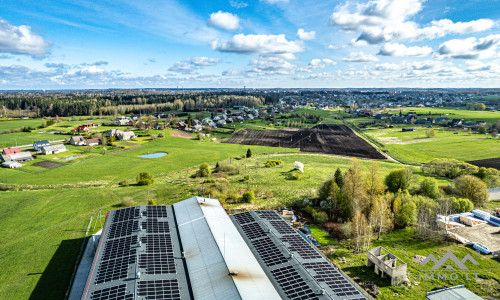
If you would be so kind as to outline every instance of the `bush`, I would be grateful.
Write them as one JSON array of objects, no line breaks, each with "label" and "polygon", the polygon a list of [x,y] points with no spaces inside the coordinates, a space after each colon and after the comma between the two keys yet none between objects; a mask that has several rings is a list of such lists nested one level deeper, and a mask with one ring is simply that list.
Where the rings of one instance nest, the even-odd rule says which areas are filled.
[{"label": "bush", "polygon": [[302,176],[301,173],[297,172],[290,172],[286,177],[287,180],[299,180],[301,177]]},{"label": "bush", "polygon": [[422,172],[428,173],[453,179],[462,175],[472,175],[478,173],[479,169],[478,167],[467,163],[452,159],[440,158],[442,159],[434,159],[427,163],[422,166]]},{"label": "bush", "polygon": [[250,181],[251,180],[251,176],[247,174],[248,175],[244,175],[243,180],[244,181]]},{"label": "bush", "polygon": [[489,196],[487,186],[483,181],[478,178],[474,176],[468,175],[464,175],[455,179],[455,193],[460,196],[467,198],[472,201],[476,205],[482,205],[488,200]]},{"label": "bush", "polygon": [[139,173],[136,179],[138,185],[149,185],[154,183],[154,177],[151,173],[147,172],[142,172],[140,173]]},{"label": "bush", "polygon": [[350,238],[352,235],[352,226],[351,222],[348,222],[343,224],[342,225],[340,228],[340,232],[347,238]]},{"label": "bush", "polygon": [[160,132],[158,135],[159,138],[161,138],[165,137],[165,133],[164,132]]},{"label": "bush", "polygon": [[314,214],[314,219],[317,224],[322,224],[328,221],[328,217],[327,213],[323,211],[319,211]]},{"label": "bush", "polygon": [[282,162],[284,161],[278,160],[268,160],[265,165],[265,167],[269,168],[285,164]]},{"label": "bush", "polygon": [[211,170],[208,164],[206,163],[202,163],[199,168],[195,176],[198,177],[209,177],[211,174]]},{"label": "bush", "polygon": [[242,198],[242,202],[247,203],[253,203],[251,202],[255,201],[255,196],[253,192],[254,191],[247,191],[243,193]]},{"label": "bush", "polygon": [[406,168],[394,170],[389,173],[385,179],[385,183],[390,191],[395,193],[401,190],[408,190],[412,184],[413,178],[413,170]]},{"label": "bush", "polygon": [[435,199],[439,198],[440,194],[439,188],[436,180],[431,178],[425,178],[420,184],[419,193],[430,198]]},{"label": "bush", "polygon": [[155,140],[158,136],[154,134],[150,134],[150,138],[151,140]]},{"label": "bush", "polygon": [[403,204],[397,213],[395,219],[397,227],[404,228],[414,223],[416,216],[416,207],[415,203],[411,202],[410,202]]},{"label": "bush", "polygon": [[250,158],[252,155],[252,154],[250,147],[247,151],[246,156],[246,158]]},{"label": "bush", "polygon": [[157,205],[157,203],[153,200],[155,199],[151,199],[148,201],[148,205]]},{"label": "bush", "polygon": [[458,213],[469,212],[473,210],[474,206],[472,202],[468,199],[464,198],[457,198],[451,197],[450,200],[452,204],[453,211],[456,213]]},{"label": "bush", "polygon": [[204,183],[208,184],[215,183],[215,180],[211,178],[207,178],[209,179],[205,179],[204,182]]},{"label": "bush", "polygon": [[131,183],[127,180],[122,180],[124,181],[120,181],[119,184],[121,186],[129,186],[130,184]]},{"label": "bush", "polygon": [[121,206],[124,207],[130,207],[134,205],[134,202],[132,198],[130,197],[125,197],[122,199]]},{"label": "bush", "polygon": [[434,137],[435,135],[435,133],[433,129],[427,129],[426,132],[426,137],[429,138]]}]

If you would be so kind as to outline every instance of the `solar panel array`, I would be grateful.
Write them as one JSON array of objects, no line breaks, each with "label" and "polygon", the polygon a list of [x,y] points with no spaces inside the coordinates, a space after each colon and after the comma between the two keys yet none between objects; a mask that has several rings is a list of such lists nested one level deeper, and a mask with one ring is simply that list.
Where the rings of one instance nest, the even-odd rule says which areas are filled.
[{"label": "solar panel array", "polygon": [[138,283],[137,294],[149,300],[160,299],[173,299],[171,300],[181,299],[180,288],[177,280],[162,280],[142,281]]},{"label": "solar panel array", "polygon": [[[312,245],[275,211],[255,211],[238,214],[231,216],[236,225],[240,228],[243,236],[256,256],[261,259],[261,264],[268,276],[272,276],[277,284],[277,289],[284,299],[319,299],[319,291],[324,289],[324,293],[321,297],[352,300],[357,299],[366,299],[362,293],[342,274]],[[267,227],[271,230],[262,230]]]},{"label": "solar panel array", "polygon": [[129,293],[126,292],[126,287],[125,283],[120,285],[114,286],[94,291],[91,296],[91,300],[125,300],[134,299],[134,298],[133,294]]}]

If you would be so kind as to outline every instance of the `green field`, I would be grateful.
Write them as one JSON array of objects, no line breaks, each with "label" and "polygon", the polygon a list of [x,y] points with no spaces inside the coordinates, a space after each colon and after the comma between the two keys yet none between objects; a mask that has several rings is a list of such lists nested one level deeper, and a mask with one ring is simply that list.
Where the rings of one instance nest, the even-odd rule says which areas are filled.
[{"label": "green field", "polygon": [[465,161],[500,157],[500,139],[491,138],[489,135],[479,134],[472,134],[464,130],[446,130],[438,127],[433,129],[435,133],[435,137],[427,138],[425,132],[427,128],[415,126],[411,126],[417,130],[413,132],[402,132],[399,127],[384,129],[370,129],[362,132],[385,146],[383,149],[387,150],[387,153],[399,161],[407,163],[420,163],[427,162],[435,158],[452,158]]},{"label": "green field", "polygon": [[20,129],[23,127],[33,127],[33,128],[41,126],[42,124],[45,120],[43,119],[30,119],[26,120],[18,119],[0,119],[0,132],[13,129]]},{"label": "green field", "polygon": [[4,134],[0,135],[0,148],[7,147],[13,147],[17,145],[19,146],[24,145],[32,145],[34,141],[43,140],[54,141],[68,139],[71,137],[67,135],[53,134],[48,133],[26,132],[17,132],[15,133]]},{"label": "green field", "polygon": [[389,108],[385,111],[399,114],[400,109],[404,115],[409,111],[413,111],[419,114],[427,114],[431,113],[430,117],[431,116],[435,118],[440,117],[448,117],[450,120],[455,119],[464,119],[468,121],[484,121],[488,123],[493,124],[500,120],[500,112],[494,111],[477,111],[454,108],[430,108],[426,107],[422,108],[416,107],[402,107],[400,108]]}]

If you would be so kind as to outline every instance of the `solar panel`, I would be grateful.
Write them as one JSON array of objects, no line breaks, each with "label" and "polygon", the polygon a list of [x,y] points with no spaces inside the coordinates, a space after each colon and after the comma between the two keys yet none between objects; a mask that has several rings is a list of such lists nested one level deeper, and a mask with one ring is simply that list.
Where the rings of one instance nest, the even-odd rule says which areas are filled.
[{"label": "solar panel", "polygon": [[132,219],[139,217],[140,211],[140,209],[135,207],[130,207],[132,208],[128,208],[122,209],[115,211],[114,215],[113,220],[114,223]]},{"label": "solar panel", "polygon": [[249,239],[253,239],[258,238],[264,236],[266,236],[266,234],[262,229],[260,225],[256,222],[252,223],[250,223],[242,225],[241,226],[241,227]]},{"label": "solar panel", "polygon": [[304,259],[309,259],[322,258],[322,257],[302,236],[298,235],[288,235],[286,236],[282,236],[281,239],[282,241],[290,244],[291,245],[287,247],[290,251],[294,251],[298,252],[300,256]]},{"label": "solar panel", "polygon": [[236,220],[240,225],[243,224],[249,223],[251,222],[255,222],[255,218],[248,212],[244,212],[246,213],[242,213],[234,215],[234,216]]},{"label": "solar panel", "polygon": [[174,259],[173,247],[170,235],[149,235],[142,237],[141,241],[146,244],[146,254],[140,254],[139,259],[139,268],[146,268],[146,274],[161,274],[176,273],[176,267]]},{"label": "solar panel", "polygon": [[143,228],[144,229],[145,229],[148,234],[151,233],[168,233],[169,231],[169,226],[168,222],[165,221],[161,222],[156,219],[151,218],[147,218],[146,220],[141,223]]},{"label": "solar panel", "polygon": [[167,208],[167,206],[150,205],[152,206],[146,206],[146,211],[143,211],[143,215],[152,218],[164,218],[168,217]]},{"label": "solar panel", "polygon": [[128,276],[128,270],[129,264],[134,263],[136,259],[135,256],[126,256],[121,258],[104,261],[102,261],[99,267],[96,278],[95,283],[96,284],[107,282],[114,280],[121,279],[126,279]]},{"label": "solar panel", "polygon": [[125,236],[130,235],[135,231],[139,230],[138,225],[139,224],[138,220],[128,220],[120,222],[111,224],[108,236],[108,239],[112,239]]},{"label": "solar panel", "polygon": [[267,220],[282,220],[281,216],[275,211],[256,211],[260,218]]},{"label": "solar panel", "polygon": [[272,220],[268,222],[281,234],[289,234],[296,233],[296,232],[286,221],[282,220]]},{"label": "solar panel", "polygon": [[123,285],[119,285],[106,288],[98,290],[92,292],[91,299],[94,300],[130,300],[134,299],[134,295],[131,293],[126,293],[126,284],[121,284]]},{"label": "solar panel", "polygon": [[106,242],[104,248],[103,254],[102,256],[102,260],[107,260],[119,258],[125,256],[135,255],[136,249],[130,246],[137,244],[137,236],[127,236],[127,237],[111,240]]},{"label": "solar panel", "polygon": [[[303,264],[306,269],[312,269],[318,274],[313,276],[317,281],[326,283],[338,296],[343,297],[358,296],[362,296],[358,289],[355,288],[331,263],[327,262],[312,262],[310,263],[305,263]],[[367,299],[362,297],[361,299]]]},{"label": "solar panel", "polygon": [[264,238],[252,241],[253,246],[254,246],[261,257],[264,261],[267,266],[271,266],[283,263],[287,261],[287,259],[279,249],[269,237]]},{"label": "solar panel", "polygon": [[318,297],[306,283],[300,274],[296,270],[293,266],[287,266],[270,271],[274,276],[288,297],[292,300],[311,299],[311,300],[318,299]]},{"label": "solar panel", "polygon": [[173,280],[158,280],[142,281],[138,282],[137,295],[140,296],[145,297],[145,299],[181,299],[180,290],[178,281],[175,279]]}]

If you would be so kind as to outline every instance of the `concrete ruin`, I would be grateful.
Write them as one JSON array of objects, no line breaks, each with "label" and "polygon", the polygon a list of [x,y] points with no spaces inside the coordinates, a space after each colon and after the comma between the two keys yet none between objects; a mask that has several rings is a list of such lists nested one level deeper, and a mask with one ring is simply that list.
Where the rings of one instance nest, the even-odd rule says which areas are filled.
[{"label": "concrete ruin", "polygon": [[407,264],[388,251],[384,248],[380,246],[367,251],[367,267],[374,268],[375,273],[383,278],[387,276],[391,277],[391,285],[397,285],[407,280]]}]

